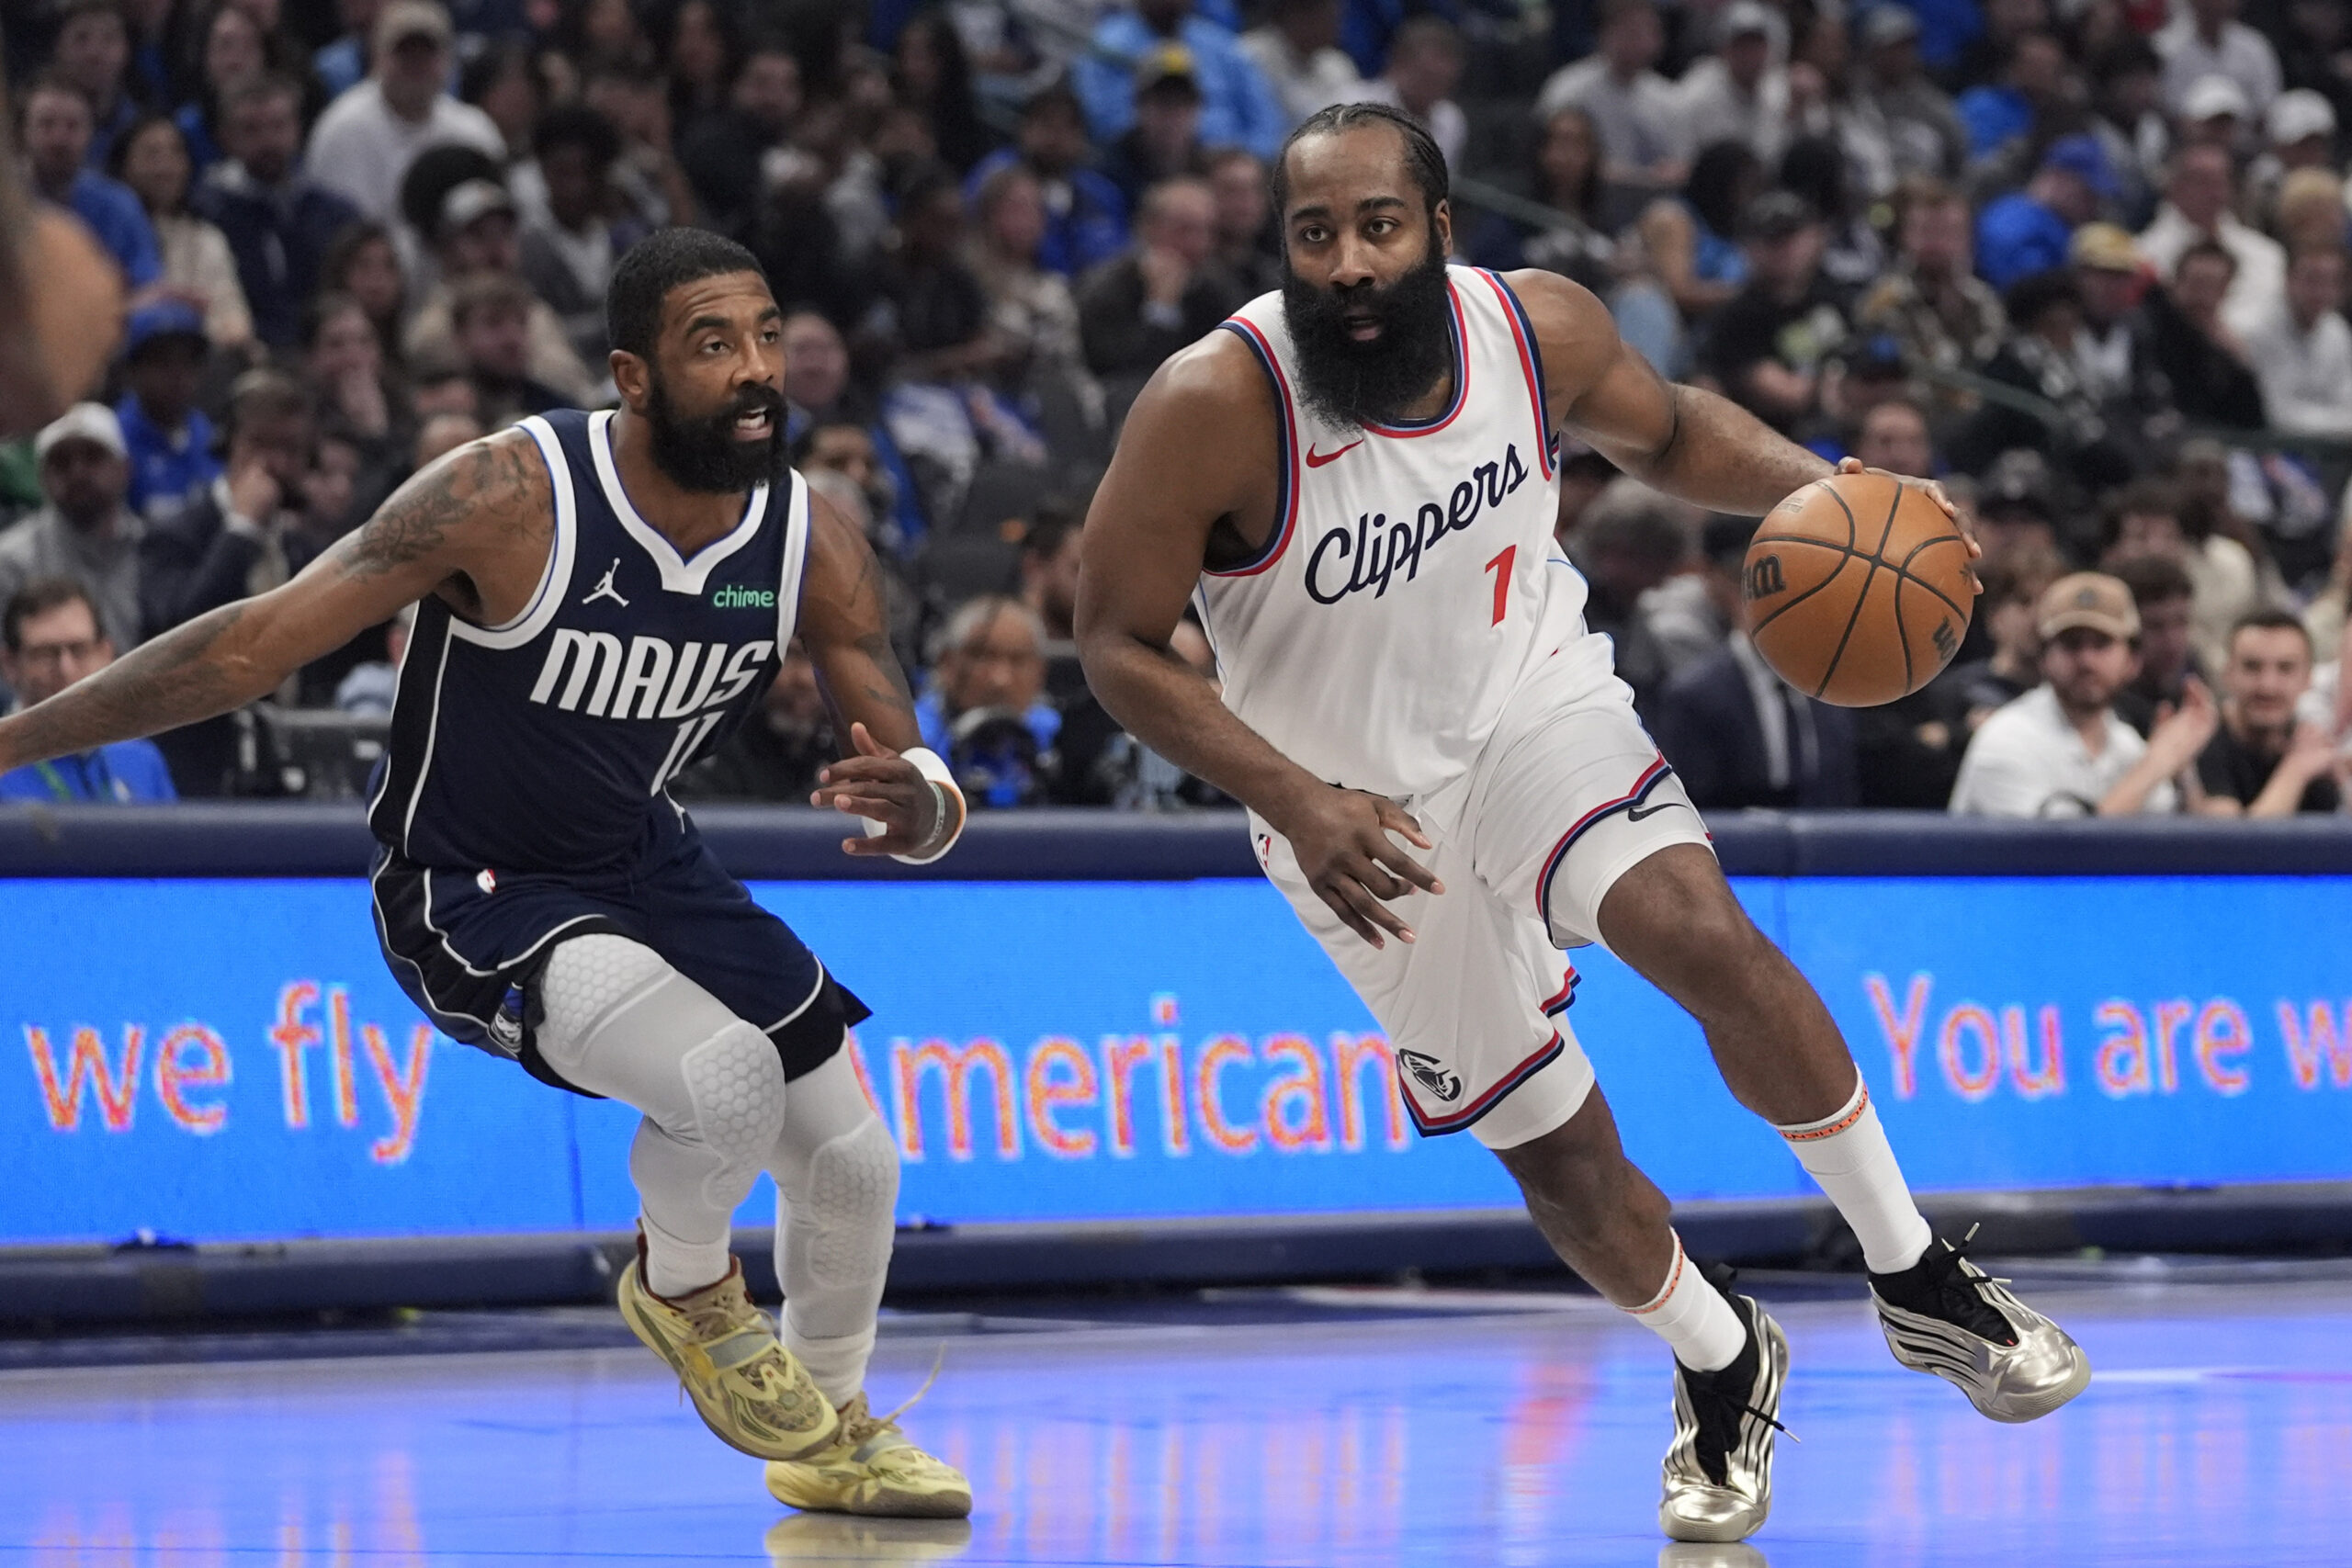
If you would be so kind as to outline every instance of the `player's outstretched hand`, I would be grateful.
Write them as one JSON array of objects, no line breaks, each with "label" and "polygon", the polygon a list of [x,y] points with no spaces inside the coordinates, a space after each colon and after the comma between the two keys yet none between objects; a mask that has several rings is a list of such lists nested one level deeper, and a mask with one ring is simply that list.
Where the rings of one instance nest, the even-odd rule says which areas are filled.
[{"label": "player's outstretched hand", "polygon": [[1362,791],[1321,785],[1281,828],[1299,865],[1316,893],[1351,930],[1375,948],[1385,947],[1384,931],[1411,943],[1417,935],[1383,902],[1402,897],[1414,886],[1441,895],[1444,888],[1433,874],[1397,846],[1391,833],[1425,851],[1432,847],[1415,819],[1388,799]]},{"label": "player's outstretched hand", "polygon": [[874,837],[846,839],[842,847],[850,855],[922,854],[931,848],[941,828],[941,795],[912,763],[874,739],[862,722],[851,726],[853,754],[820,770],[811,804],[882,822],[888,830]]}]

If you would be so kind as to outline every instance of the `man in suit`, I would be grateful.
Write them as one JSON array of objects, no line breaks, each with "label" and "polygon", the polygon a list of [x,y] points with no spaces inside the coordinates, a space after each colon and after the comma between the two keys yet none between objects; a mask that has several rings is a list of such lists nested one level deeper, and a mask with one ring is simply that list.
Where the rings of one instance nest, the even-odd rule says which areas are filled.
[{"label": "man in suit", "polygon": [[1709,589],[1733,627],[1724,648],[1668,682],[1657,702],[1653,727],[1661,750],[1701,810],[1746,807],[1813,808],[1851,807],[1859,798],[1855,733],[1852,714],[1799,694],[1770,670],[1747,634],[1740,573],[1755,523],[1747,518],[1714,517],[1706,525],[1702,542]]}]

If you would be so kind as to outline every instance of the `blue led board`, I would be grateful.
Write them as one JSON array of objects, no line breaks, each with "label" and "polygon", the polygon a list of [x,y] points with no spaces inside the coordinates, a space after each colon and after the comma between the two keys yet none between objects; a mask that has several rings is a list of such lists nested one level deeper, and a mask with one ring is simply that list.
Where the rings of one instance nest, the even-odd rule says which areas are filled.
[{"label": "blue led board", "polygon": [[[514,1067],[435,1037],[380,965],[358,881],[0,881],[0,1244],[121,1238],[141,1229],[187,1239],[625,1228],[635,1210],[625,1169],[633,1112],[545,1089]],[[758,886],[876,1013],[856,1036],[858,1066],[905,1155],[902,1217],[956,1223],[1495,1208],[1516,1201],[1509,1179],[1467,1134],[1422,1141],[1395,1102],[1385,1039],[1276,895],[1256,881]],[[1932,1190],[2352,1179],[2352,897],[2326,878],[2104,878],[1746,880],[1740,895],[1819,986],[1853,1045],[1917,1186]],[[1614,960],[1587,948],[1571,1021],[1596,1063],[1633,1154],[1675,1198],[1783,1197],[1811,1190],[1780,1141],[1729,1100],[1690,1021]]]}]

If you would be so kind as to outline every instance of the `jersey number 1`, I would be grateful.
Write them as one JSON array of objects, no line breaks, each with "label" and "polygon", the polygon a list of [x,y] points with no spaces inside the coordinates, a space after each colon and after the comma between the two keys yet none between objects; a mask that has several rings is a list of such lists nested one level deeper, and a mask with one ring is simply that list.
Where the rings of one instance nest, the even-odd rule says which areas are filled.
[{"label": "jersey number 1", "polygon": [[681,725],[669,751],[654,777],[651,795],[659,795],[673,779],[686,764],[725,716],[725,709],[689,718]]},{"label": "jersey number 1", "polygon": [[1505,618],[1508,596],[1516,550],[1514,545],[1507,547],[1486,565],[1485,570],[1495,573],[1492,625],[1500,625]]}]

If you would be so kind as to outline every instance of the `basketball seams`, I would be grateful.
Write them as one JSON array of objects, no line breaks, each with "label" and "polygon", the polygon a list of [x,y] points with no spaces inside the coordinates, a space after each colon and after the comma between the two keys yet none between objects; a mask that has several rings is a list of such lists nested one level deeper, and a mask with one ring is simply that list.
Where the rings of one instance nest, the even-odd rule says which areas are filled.
[{"label": "basketball seams", "polygon": [[1933,595],[1953,613],[1961,617],[1963,625],[1971,618],[1971,612],[1954,602],[1938,587],[1910,570],[1910,564],[1921,553],[1939,545],[1957,544],[1965,548],[1965,538],[1955,536],[1941,536],[1920,542],[1906,555],[1902,563],[1893,566],[1898,574],[1919,586]]},{"label": "basketball seams", "polygon": [[[1843,563],[1821,581],[1791,598],[1752,626],[1749,633],[1751,640],[1782,615],[1833,585],[1843,576],[1846,567]],[[1825,549],[1836,551],[1849,559],[1863,558],[1860,552],[1826,541],[1806,539],[1787,541],[1813,545]]]},{"label": "basketball seams", "polygon": [[[1828,660],[1820,682],[1811,694],[1819,701],[1833,678],[1869,595],[1888,539],[1903,497],[1903,488],[1898,480],[1893,487],[1894,492],[1879,541],[1874,547],[1862,587],[1836,649]],[[1852,513],[1841,496],[1838,502],[1851,522]]]}]

